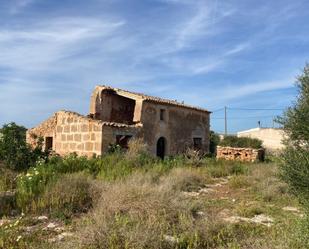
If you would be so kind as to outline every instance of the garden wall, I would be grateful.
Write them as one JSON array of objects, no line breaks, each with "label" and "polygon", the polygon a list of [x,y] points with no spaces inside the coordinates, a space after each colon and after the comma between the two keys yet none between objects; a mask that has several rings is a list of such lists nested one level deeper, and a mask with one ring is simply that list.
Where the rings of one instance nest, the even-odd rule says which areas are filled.
[{"label": "garden wall", "polygon": [[265,150],[263,149],[242,148],[227,147],[218,146],[217,149],[217,159],[233,160],[237,160],[247,162],[251,162],[262,161],[264,160]]}]

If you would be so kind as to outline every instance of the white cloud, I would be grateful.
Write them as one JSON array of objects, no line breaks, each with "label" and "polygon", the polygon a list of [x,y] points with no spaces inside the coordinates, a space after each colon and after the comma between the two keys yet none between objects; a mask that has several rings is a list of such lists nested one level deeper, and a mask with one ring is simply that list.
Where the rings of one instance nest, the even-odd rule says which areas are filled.
[{"label": "white cloud", "polygon": [[87,48],[87,41],[91,39],[107,37],[111,35],[118,29],[126,23],[123,21],[118,21],[114,22],[110,21],[105,21],[89,18],[58,18],[25,29],[21,31],[17,30],[0,29],[0,49],[1,53],[0,62],[0,67],[10,68],[16,70],[32,70],[36,71],[40,69],[46,69],[53,63],[79,52]]},{"label": "white cloud", "polygon": [[37,0],[11,0],[12,2],[11,1],[10,13],[13,14],[17,14],[22,11],[22,10],[36,1]]}]

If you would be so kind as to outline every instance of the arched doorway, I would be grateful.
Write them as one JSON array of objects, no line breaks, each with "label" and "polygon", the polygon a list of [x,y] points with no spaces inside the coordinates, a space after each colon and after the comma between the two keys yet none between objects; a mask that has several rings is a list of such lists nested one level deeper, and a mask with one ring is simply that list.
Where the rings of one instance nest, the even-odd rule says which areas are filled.
[{"label": "arched doorway", "polygon": [[157,156],[161,158],[162,159],[164,159],[166,150],[166,139],[164,137],[160,137],[157,142]]}]

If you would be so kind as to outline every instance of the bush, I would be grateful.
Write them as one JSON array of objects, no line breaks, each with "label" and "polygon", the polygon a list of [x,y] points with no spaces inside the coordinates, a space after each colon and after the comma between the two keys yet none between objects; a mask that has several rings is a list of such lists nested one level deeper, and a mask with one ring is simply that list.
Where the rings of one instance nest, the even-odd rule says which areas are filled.
[{"label": "bush", "polygon": [[262,141],[258,139],[251,138],[245,137],[229,136],[225,136],[221,141],[219,144],[221,146],[225,146],[243,148],[252,148],[257,149],[262,148]]},{"label": "bush", "polygon": [[304,204],[309,214],[309,151],[305,148],[298,148],[288,147],[283,155],[282,155],[284,163],[281,169],[283,179],[288,183],[293,193],[298,196],[301,203]]},{"label": "bush", "polygon": [[215,155],[216,154],[216,150],[217,146],[220,142],[220,138],[218,134],[217,135],[214,131],[210,131],[210,141],[209,150],[212,155]]},{"label": "bush", "polygon": [[285,142],[286,148],[282,156],[283,157],[282,172],[283,179],[287,182],[294,193],[304,205],[309,215],[309,65],[306,65],[302,75],[297,78],[297,85],[299,93],[297,100],[293,106],[287,109],[283,116],[278,118],[278,122],[283,125],[284,130],[288,138]]},{"label": "bush", "polygon": [[37,209],[37,200],[40,194],[42,194],[45,190],[46,185],[51,181],[56,179],[58,176],[52,167],[50,167],[42,162],[39,162],[35,167],[31,168],[24,174],[19,175],[17,179],[17,205],[23,212],[27,212],[32,211]]},{"label": "bush", "polygon": [[5,165],[14,170],[23,170],[27,169],[37,161],[39,157],[44,157],[45,153],[42,152],[41,143],[38,143],[38,147],[33,150],[30,147],[26,142],[26,128],[22,126],[19,126],[14,123],[10,123],[3,126],[0,130],[0,161],[4,162]]}]

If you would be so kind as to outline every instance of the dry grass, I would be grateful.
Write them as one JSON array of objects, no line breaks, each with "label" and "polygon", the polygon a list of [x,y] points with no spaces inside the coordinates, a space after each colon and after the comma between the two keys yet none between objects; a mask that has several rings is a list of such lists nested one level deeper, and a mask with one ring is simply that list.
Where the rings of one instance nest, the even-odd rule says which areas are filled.
[{"label": "dry grass", "polygon": [[[278,208],[274,209],[267,206],[263,200],[256,200],[258,193],[251,190],[257,186],[262,186],[269,180],[262,172],[262,166],[253,164],[248,175],[233,175],[228,185],[218,186],[215,192],[197,198],[185,196],[183,192],[196,191],[215,181],[210,176],[206,168],[182,168],[174,169],[167,174],[157,178],[151,173],[140,173],[134,174],[125,181],[111,183],[106,187],[98,204],[85,218],[77,223],[77,234],[75,239],[65,244],[61,244],[61,248],[98,248],[131,249],[154,248],[158,249],[177,248],[197,249],[202,248],[244,248],[249,249],[257,248],[261,249],[272,248],[289,249],[292,242],[288,239],[292,236],[283,238],[280,236],[295,226],[296,216],[286,220],[286,214],[281,210],[276,217],[281,221],[270,228],[252,224],[228,224],[223,221],[221,214],[224,209],[230,210],[228,215],[239,215],[245,217],[252,217],[260,214],[271,215],[274,211],[278,212]],[[268,173],[272,172],[276,174],[276,169],[268,169]],[[300,244],[295,243],[294,248],[301,248]],[[235,203],[230,203],[233,198],[237,199]],[[220,199],[226,195],[228,200]],[[287,195],[284,193],[275,193],[279,195]],[[282,205],[273,201],[274,205]],[[274,167],[272,164],[267,167]]]},{"label": "dry grass", "polygon": [[141,155],[147,154],[149,153],[147,147],[147,146],[143,141],[143,140],[139,138],[134,138],[136,139],[131,139],[128,144],[128,149],[125,156],[127,160],[135,160]]},{"label": "dry grass", "polygon": [[[105,158],[102,165],[106,176],[110,175],[114,165],[118,165],[112,175],[117,177],[103,177],[99,174],[97,180],[85,173],[71,174],[64,174],[56,181],[50,182],[41,198],[43,210],[55,211],[73,222],[74,238],[56,243],[49,243],[50,248],[98,249],[102,248],[125,249],[200,249],[204,248],[223,249],[234,249],[238,248],[251,249],[264,249],[268,248],[283,249],[294,248],[298,249],[305,248],[301,234],[296,232],[302,219],[296,214],[285,211],[281,208],[290,205],[297,207],[297,202],[288,192],[286,187],[278,177],[278,170],[275,164],[244,164],[204,159],[199,168],[187,163],[187,159],[175,159],[168,161],[154,161],[151,169],[148,160],[145,168],[139,167],[132,167],[123,177],[119,177],[123,168],[127,169],[131,165],[140,165],[141,150],[133,150],[131,157],[127,155],[115,158]],[[251,218],[260,214],[271,217],[275,220],[271,227],[263,226],[244,222],[235,224],[228,223],[224,218],[235,216]],[[36,238],[33,243],[28,239],[25,247],[13,244],[15,248],[33,248],[40,244]],[[0,226],[0,241],[9,237],[10,233],[2,235]],[[108,161],[108,167],[104,166]]]}]

